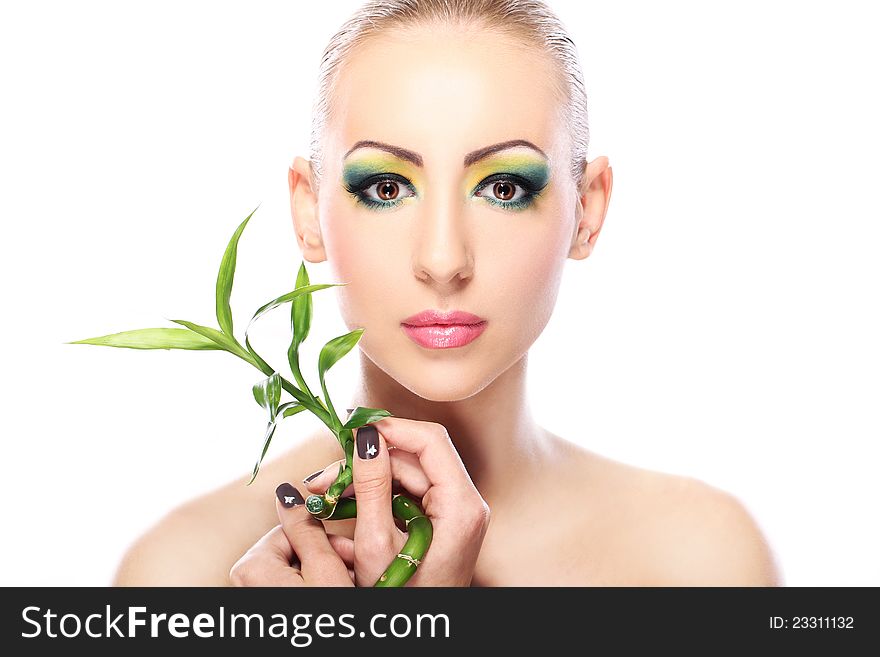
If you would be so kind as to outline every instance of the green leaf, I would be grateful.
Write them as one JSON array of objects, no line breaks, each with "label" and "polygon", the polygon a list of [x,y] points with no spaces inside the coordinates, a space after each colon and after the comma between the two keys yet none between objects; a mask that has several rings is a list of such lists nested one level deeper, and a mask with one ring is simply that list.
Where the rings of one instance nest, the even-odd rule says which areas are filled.
[{"label": "green leaf", "polygon": [[360,339],[364,331],[363,327],[346,334],[333,339],[326,343],[322,349],[319,356],[319,376],[323,379],[324,373],[328,370],[354,347]]},{"label": "green leaf", "polygon": [[256,362],[257,366],[263,373],[268,375],[273,372],[273,368],[254,350],[249,341],[247,334],[245,332],[245,341],[246,349]]},{"label": "green leaf", "polygon": [[[311,293],[307,293],[292,300],[291,315],[291,331],[292,339],[287,351],[288,362],[293,376],[297,383],[309,396],[313,395],[300,370],[298,349],[309,334],[312,315],[312,298]],[[298,273],[296,283],[297,288],[307,287],[310,283],[308,274],[303,260]]]},{"label": "green leaf", "polygon": [[317,285],[309,285],[298,288],[275,299],[265,304],[259,308],[251,319],[244,333],[245,343],[247,346],[247,352],[251,362],[255,362],[257,367],[268,375],[273,371],[270,367],[267,371],[268,366],[256,353],[250,345],[248,334],[254,322],[264,314],[284,303],[288,302],[315,291],[339,285],[348,285],[346,284],[321,284]]},{"label": "green leaf", "polygon": [[191,330],[211,340],[221,348],[240,357],[250,363],[255,364],[250,354],[243,349],[239,343],[233,338],[213,328],[203,326],[184,320],[177,320],[171,319],[172,322],[182,325]]},{"label": "green leaf", "polygon": [[271,376],[259,382],[252,387],[254,397],[258,404],[268,411],[270,423],[275,420],[280,400],[282,387],[281,384],[281,377],[278,372],[274,372]]},{"label": "green leaf", "polygon": [[236,265],[238,241],[249,220],[260,206],[258,205],[242,222],[238,227],[229,242],[222,259],[216,283],[216,315],[222,332],[229,336],[233,336],[233,322],[230,304],[231,293]]},{"label": "green leaf", "polygon": [[384,409],[378,409],[362,407],[357,407],[343,425],[342,429],[354,429],[379,420],[385,417],[393,417],[393,414]]},{"label": "green leaf", "polygon": [[174,328],[150,328],[132,330],[66,343],[70,344],[86,344],[137,349],[176,349],[199,350],[215,350],[221,348],[216,342],[198,333],[188,329]]},{"label": "green leaf", "polygon": [[307,409],[303,405],[296,402],[288,402],[279,406],[277,415],[285,418],[294,415]]},{"label": "green leaf", "polygon": [[335,428],[342,428],[327,391],[324,373],[356,345],[365,330],[361,328],[333,339],[324,345],[319,355],[319,378],[326,405]]},{"label": "green leaf", "polygon": [[[291,311],[291,328],[293,337],[291,347],[294,351],[298,349],[300,344],[307,338],[310,328],[312,316],[312,301],[311,294],[308,293],[293,299]],[[309,277],[303,260],[298,273],[296,283],[296,288],[301,288],[309,286]]]},{"label": "green leaf", "polygon": [[249,325],[255,321],[265,313],[284,303],[291,301],[303,295],[316,291],[336,286],[343,286],[348,284],[344,283],[342,284],[326,284],[308,285],[301,288],[297,288],[290,292],[276,298],[260,307],[251,319]]},{"label": "green leaf", "polygon": [[248,484],[249,485],[254,481],[259,471],[261,464],[264,459],[278,423],[284,418],[302,412],[306,408],[294,402],[288,402],[277,407],[277,412],[273,420],[268,423],[263,440],[263,446],[259,457],[255,465],[252,473],[252,477]]},{"label": "green leaf", "polygon": [[248,483],[248,485],[252,484],[258,474],[260,466],[266,454],[275,430],[277,426],[277,422],[273,421],[268,423],[263,441],[263,447],[260,455],[254,467],[251,480]]}]

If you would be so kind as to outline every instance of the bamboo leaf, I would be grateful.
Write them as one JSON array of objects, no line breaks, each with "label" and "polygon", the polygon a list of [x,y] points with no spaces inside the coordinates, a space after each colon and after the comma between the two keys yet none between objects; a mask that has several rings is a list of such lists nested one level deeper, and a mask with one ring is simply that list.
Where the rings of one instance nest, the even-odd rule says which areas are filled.
[{"label": "bamboo leaf", "polygon": [[[287,351],[288,362],[293,376],[297,383],[309,396],[313,395],[301,372],[299,362],[299,348],[309,334],[312,315],[312,296],[310,292],[292,300],[291,315],[291,342]],[[302,288],[310,285],[309,277],[303,260],[297,275],[296,288]]]},{"label": "bamboo leaf", "polygon": [[323,379],[324,373],[328,370],[354,347],[360,339],[364,331],[363,327],[346,334],[333,339],[326,343],[322,349],[319,356],[319,376]]},{"label": "bamboo leaf", "polygon": [[288,402],[283,404],[278,407],[278,415],[285,418],[296,414],[305,410],[307,410],[305,406],[296,402]]},{"label": "bamboo leaf", "polygon": [[378,409],[362,407],[357,407],[349,417],[347,421],[343,424],[343,429],[354,429],[379,420],[385,417],[393,417],[393,414],[384,409]]},{"label": "bamboo leaf", "polygon": [[250,343],[246,331],[245,336],[245,341],[246,349],[256,362],[257,366],[263,373],[268,375],[273,372],[273,368],[255,351]]},{"label": "bamboo leaf", "polygon": [[255,364],[250,354],[243,349],[239,343],[233,338],[213,328],[203,326],[184,320],[177,320],[171,319],[172,322],[182,325],[191,330],[211,340],[221,348],[234,354],[253,364]]},{"label": "bamboo leaf", "polygon": [[306,408],[294,402],[288,402],[277,407],[277,412],[273,420],[268,423],[263,440],[263,446],[259,457],[255,465],[252,473],[252,477],[248,484],[249,485],[254,481],[259,471],[261,464],[264,459],[278,423],[284,418],[302,412]]},{"label": "bamboo leaf", "polygon": [[268,411],[270,422],[274,422],[280,402],[281,392],[281,378],[279,372],[274,372],[271,376],[259,382],[252,387],[254,397],[258,404]]},{"label": "bamboo leaf", "polygon": [[[310,393],[304,392],[292,384],[285,381],[282,376],[281,380],[282,388],[288,392],[309,410],[321,417],[323,411]],[[270,375],[274,370],[253,348],[247,335],[245,335],[245,341],[248,353],[253,360],[251,362],[265,374]]]},{"label": "bamboo leaf", "polygon": [[252,484],[258,474],[260,466],[266,454],[275,430],[277,425],[278,424],[273,421],[268,423],[265,434],[264,433],[263,446],[260,455],[254,467],[251,480],[248,483],[248,485]]},{"label": "bamboo leaf", "polygon": [[325,382],[325,372],[343,357],[356,345],[365,330],[361,328],[333,339],[324,345],[319,355],[319,378],[325,402],[335,428],[341,428],[341,424],[330,399]]},{"label": "bamboo leaf", "polygon": [[196,332],[183,328],[151,328],[132,330],[70,342],[66,344],[86,344],[137,349],[176,349],[199,350],[215,350],[223,348],[212,340]]},{"label": "bamboo leaf", "polygon": [[216,314],[221,331],[229,336],[233,336],[233,322],[230,304],[231,293],[236,266],[238,242],[243,231],[250,219],[259,207],[259,204],[239,225],[228,244],[222,259],[216,283]]},{"label": "bamboo leaf", "polygon": [[[248,355],[256,365],[259,368],[268,375],[273,371],[265,362],[253,349],[249,341],[249,332],[254,322],[264,314],[284,303],[286,303],[304,295],[308,295],[312,292],[343,284],[320,284],[316,285],[308,285],[304,287],[299,287],[288,293],[276,298],[260,307],[255,313],[251,319],[244,333],[245,342]],[[298,369],[294,369],[294,375],[298,374]],[[303,393],[305,397],[311,393]]]},{"label": "bamboo leaf", "polygon": [[250,321],[250,325],[265,313],[284,303],[291,301],[302,295],[308,294],[312,292],[336,286],[348,285],[344,283],[342,284],[326,284],[308,285],[301,288],[297,288],[290,292],[280,296],[265,304],[258,309]]},{"label": "bamboo leaf", "polygon": [[[308,293],[293,299],[291,311],[291,326],[293,338],[292,339],[291,349],[297,350],[302,342],[307,338],[310,328],[313,308],[311,294]],[[301,288],[309,286],[309,277],[303,260],[298,273],[296,283],[296,288]]]}]

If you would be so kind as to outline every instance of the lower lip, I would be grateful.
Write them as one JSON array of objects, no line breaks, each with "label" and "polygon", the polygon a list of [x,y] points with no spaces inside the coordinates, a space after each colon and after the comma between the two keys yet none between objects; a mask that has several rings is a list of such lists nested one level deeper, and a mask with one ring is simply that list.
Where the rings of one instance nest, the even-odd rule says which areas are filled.
[{"label": "lower lip", "polygon": [[465,325],[461,324],[443,325],[417,326],[402,324],[402,328],[412,340],[421,346],[432,349],[442,349],[460,347],[466,345],[476,339],[486,328],[487,322],[483,321],[477,324],[471,324]]}]

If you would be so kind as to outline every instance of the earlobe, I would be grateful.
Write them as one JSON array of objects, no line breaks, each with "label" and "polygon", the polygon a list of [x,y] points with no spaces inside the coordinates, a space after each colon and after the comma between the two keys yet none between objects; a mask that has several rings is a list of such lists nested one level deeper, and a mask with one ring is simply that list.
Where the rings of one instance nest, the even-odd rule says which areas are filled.
[{"label": "earlobe", "polygon": [[322,262],[327,259],[322,239],[318,214],[318,199],[314,189],[310,163],[302,157],[296,157],[288,172],[288,179],[290,194],[291,213],[298,244],[305,260],[314,263]]},{"label": "earlobe", "polygon": [[578,224],[578,228],[569,252],[569,258],[577,260],[584,259],[590,255],[592,251],[591,234],[588,228],[584,226],[583,221]]}]

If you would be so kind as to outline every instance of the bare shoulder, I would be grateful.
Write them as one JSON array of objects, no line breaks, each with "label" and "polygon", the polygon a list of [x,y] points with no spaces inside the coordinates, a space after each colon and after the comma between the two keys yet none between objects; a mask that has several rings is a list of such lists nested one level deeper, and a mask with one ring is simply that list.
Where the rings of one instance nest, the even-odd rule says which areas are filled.
[{"label": "bare shoulder", "polygon": [[341,448],[329,432],[317,432],[300,438],[297,445],[263,465],[254,483],[248,486],[249,476],[243,477],[186,502],[169,512],[134,542],[125,553],[114,576],[113,586],[228,586],[228,573],[236,561],[264,534],[278,524],[274,490],[281,483],[287,481],[299,487],[303,478],[343,456]]},{"label": "bare shoulder", "polygon": [[[619,555],[626,563],[617,564],[620,571],[635,573],[640,584],[651,586],[782,586],[783,581],[775,554],[755,518],[743,502],[733,494],[696,478],[646,469],[605,457],[574,446],[577,456],[573,461],[580,472],[590,475],[582,478],[583,494],[600,502],[588,520],[593,527],[599,527],[610,554]],[[597,534],[591,540],[600,540]]]},{"label": "bare shoulder", "polygon": [[782,586],[783,582],[776,556],[755,518],[743,502],[732,493],[693,477],[654,473],[656,480],[656,517],[664,522],[653,526],[658,567],[655,572],[655,584],[663,586]]}]

